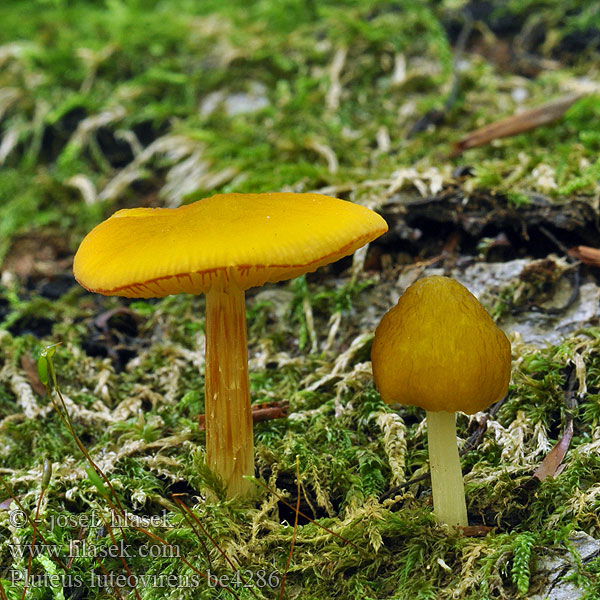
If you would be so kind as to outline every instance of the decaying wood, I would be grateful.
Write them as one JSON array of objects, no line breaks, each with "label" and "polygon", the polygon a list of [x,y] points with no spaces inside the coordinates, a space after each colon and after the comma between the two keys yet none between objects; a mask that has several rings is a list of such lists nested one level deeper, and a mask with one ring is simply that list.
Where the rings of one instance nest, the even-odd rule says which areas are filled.
[{"label": "decaying wood", "polygon": [[516,135],[550,123],[560,118],[572,104],[581,98],[584,94],[571,94],[528,111],[508,117],[473,131],[454,144],[450,157],[455,157],[467,149],[484,145],[496,139]]},{"label": "decaying wood", "polygon": [[422,227],[423,219],[434,223],[453,224],[472,236],[480,236],[487,226],[492,226],[507,232],[512,231],[518,233],[522,239],[528,240],[528,229],[539,229],[542,225],[556,232],[563,231],[573,233],[585,244],[595,245],[598,239],[597,216],[594,209],[587,201],[574,199],[566,203],[556,203],[540,194],[532,193],[528,195],[529,203],[516,207],[500,196],[484,190],[475,190],[466,197],[464,192],[459,186],[447,186],[437,195],[423,198],[397,194],[379,208],[388,225],[391,233],[404,226],[409,232],[413,226]]},{"label": "decaying wood", "polygon": [[488,533],[494,529],[494,527],[483,525],[467,525],[469,526],[459,527],[462,534],[467,537],[485,537]]}]

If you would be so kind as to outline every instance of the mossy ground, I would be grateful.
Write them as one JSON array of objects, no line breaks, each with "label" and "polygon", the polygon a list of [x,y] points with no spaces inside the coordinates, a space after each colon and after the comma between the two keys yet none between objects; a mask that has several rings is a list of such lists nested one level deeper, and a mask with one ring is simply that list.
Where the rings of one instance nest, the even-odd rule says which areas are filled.
[{"label": "mossy ground", "polygon": [[[118,576],[150,576],[136,591],[144,598],[277,598],[286,567],[286,598],[520,598],[539,590],[543,583],[531,577],[537,558],[567,552],[574,530],[600,537],[600,331],[592,327],[569,336],[561,345],[535,349],[514,340],[514,371],[508,400],[489,417],[481,441],[463,457],[471,525],[492,526],[479,537],[455,534],[433,522],[427,479],[387,492],[428,472],[422,411],[385,406],[374,389],[368,361],[373,326],[391,304],[397,272],[386,264],[416,259],[385,245],[371,272],[352,275],[349,261],[297,281],[248,292],[249,351],[253,402],[286,402],[289,417],[255,424],[257,475],[269,489],[257,485],[253,502],[225,501],[203,461],[203,437],[196,420],[203,411],[203,298],[182,296],[134,303],[88,295],[68,281],[58,294],[43,287],[68,272],[68,262],[85,232],[119,207],[173,205],[219,191],[320,190],[378,207],[402,200],[402,194],[434,194],[447,185],[459,185],[466,193],[484,188],[509,210],[537,194],[556,204],[581,199],[597,211],[600,108],[597,43],[600,16],[594,3],[506,2],[475,18],[474,35],[458,67],[459,95],[441,123],[409,136],[412,126],[430,109],[441,109],[453,83],[453,44],[463,23],[461,2],[243,2],[73,1],[3,2],[0,10],[0,259],[5,259],[0,297],[0,474],[27,513],[35,515],[45,461],[52,461],[52,475],[41,504],[39,530],[47,545],[32,562],[34,578],[27,598],[90,598],[137,597]],[[130,514],[162,517],[163,526],[107,530],[110,512],[105,486],[86,470],[86,461],[36,379],[35,362],[45,344],[59,343],[52,362],[78,437],[109,479],[124,509]],[[452,144],[473,128],[572,91],[588,92],[559,122],[448,159]],[[0,508],[0,578],[7,598],[21,598],[22,582],[10,583],[27,568],[32,526],[11,522],[17,503]],[[571,417],[575,431],[560,475],[535,483],[531,474],[563,434]],[[570,574],[586,599],[600,598],[600,561],[596,557]],[[230,591],[209,586],[181,557],[200,571],[229,577]],[[459,437],[465,440],[479,428],[477,418],[458,417]],[[295,507],[299,484],[302,516],[294,529],[295,511],[278,501],[274,491]],[[190,508],[206,532],[177,508],[174,493]],[[122,538],[128,550],[111,557],[108,548]],[[454,180],[453,171],[470,166],[471,176]],[[69,561],[77,539],[88,548]],[[104,324],[97,315],[124,307]],[[170,548],[141,530],[163,537]],[[142,546],[161,556],[143,556]],[[56,550],[65,568],[52,559]]]}]

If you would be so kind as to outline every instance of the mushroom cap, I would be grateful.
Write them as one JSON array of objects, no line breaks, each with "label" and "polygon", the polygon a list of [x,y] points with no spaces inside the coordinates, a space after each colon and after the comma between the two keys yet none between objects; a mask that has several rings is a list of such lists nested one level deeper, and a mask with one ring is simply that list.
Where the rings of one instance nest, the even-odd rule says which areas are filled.
[{"label": "mushroom cap", "polygon": [[319,194],[267,193],[263,194],[229,194],[217,195],[175,209],[153,208],[122,209],[94,228],[83,240],[75,256],[73,269],[76,280],[86,289],[106,295],[147,298],[187,292],[196,294],[206,292],[218,281],[222,286],[234,282],[241,289],[292,278],[342,258],[387,231],[387,225],[381,216],[360,205]]},{"label": "mushroom cap", "polygon": [[506,335],[499,329],[480,303],[464,286],[452,279],[440,276],[431,276],[418,281],[406,289],[396,305],[385,314],[376,330],[371,355],[375,383],[385,403],[401,403],[420,407],[430,411],[464,412],[471,414],[485,409],[505,395],[509,385],[511,362],[511,347]]}]

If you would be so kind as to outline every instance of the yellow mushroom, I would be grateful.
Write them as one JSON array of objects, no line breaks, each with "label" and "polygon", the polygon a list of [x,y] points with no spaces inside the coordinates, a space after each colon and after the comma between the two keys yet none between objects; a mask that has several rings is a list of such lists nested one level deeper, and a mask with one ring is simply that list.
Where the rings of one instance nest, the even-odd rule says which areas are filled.
[{"label": "yellow mushroom", "polygon": [[176,209],[142,208],[120,210],[92,230],[81,243],[74,261],[74,276],[85,289],[102,294],[144,298],[183,293],[206,294],[205,424],[207,464],[224,480],[230,497],[246,494],[250,483],[243,477],[254,474],[253,439],[247,365],[246,321],[244,291],[251,287],[293,278],[344,257],[387,231],[387,225],[379,215],[362,206],[319,194],[267,193],[216,195]]},{"label": "yellow mushroom", "polygon": [[432,276],[420,280],[409,287],[400,298],[397,305],[385,314],[376,330],[371,355],[375,383],[384,401],[421,407],[427,411],[428,441],[434,512],[439,521],[454,526],[464,526],[468,524],[463,482],[456,439],[455,412],[459,411],[471,414],[485,409],[503,397],[507,392],[510,376],[511,356],[510,343],[479,302],[466,288],[453,279],[440,276]]}]

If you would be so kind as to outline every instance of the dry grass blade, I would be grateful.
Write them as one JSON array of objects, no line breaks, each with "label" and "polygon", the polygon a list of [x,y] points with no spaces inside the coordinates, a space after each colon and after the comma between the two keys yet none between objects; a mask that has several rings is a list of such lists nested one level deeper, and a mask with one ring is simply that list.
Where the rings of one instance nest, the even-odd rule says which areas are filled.
[{"label": "dry grass blade", "polygon": [[[36,533],[47,547],[50,545],[43,535],[39,530],[36,523],[27,513],[23,505],[17,497],[9,486],[0,475],[0,485],[5,489],[8,494],[17,505],[20,510],[22,514],[26,516],[28,522]],[[66,566],[58,556],[53,556],[52,554],[51,559],[53,560],[62,568],[66,570]]]},{"label": "dry grass blade", "polygon": [[[46,388],[47,393],[50,400],[61,420],[66,426],[77,445],[84,455],[90,466],[91,471],[101,478],[107,485],[118,508],[111,501],[107,493],[105,498],[112,511],[125,516],[123,508],[111,483],[103,472],[94,462],[75,431],[63,397],[59,389],[52,360],[53,346],[45,347],[45,352],[41,353],[40,360],[45,364],[45,370],[39,371],[40,379]],[[120,556],[121,563],[122,563],[131,580],[135,581],[124,557]],[[112,529],[108,523],[104,523],[114,545],[118,545]],[[132,587],[137,599],[142,600],[135,584]],[[52,391],[55,391],[60,401],[60,405],[54,397]],[[44,371],[44,378],[40,375]],[[44,480],[47,478],[44,473]]]},{"label": "dry grass blade", "polygon": [[484,145],[496,139],[516,135],[550,123],[561,117],[571,105],[581,98],[584,94],[571,94],[558,100],[543,105],[537,108],[515,115],[506,118],[473,131],[454,144],[450,157],[455,157],[461,154],[464,150]]},{"label": "dry grass blade", "polygon": [[[304,513],[298,510],[296,514],[306,519],[311,523],[324,530],[328,533],[339,539],[345,543],[351,545],[362,553],[364,549],[357,545],[353,542],[336,533],[330,529],[322,525]],[[258,479],[253,479],[253,481],[275,496],[279,501],[292,510],[296,511],[296,507],[287,502],[284,498]]]},{"label": "dry grass blade", "polygon": [[534,473],[534,477],[541,481],[548,477],[552,477],[561,471],[561,463],[569,447],[573,434],[573,422],[571,418],[567,424],[564,435],[562,437],[547,455]]},{"label": "dry grass blade", "polygon": [[[34,522],[38,523],[39,517],[39,513],[44,493],[48,486],[51,477],[52,469],[52,463],[49,458],[45,458],[43,468],[43,474],[41,486],[41,490],[36,507]],[[25,582],[21,599],[24,600],[29,583],[30,578],[36,538],[36,529],[34,529],[30,546],[30,554],[26,574]]]},{"label": "dry grass blade", "polygon": [[[94,474],[106,483],[110,492],[106,492],[104,497],[112,512],[126,519],[125,512],[112,485],[104,473],[91,458],[75,431],[63,398],[57,383],[55,371],[52,361],[53,347],[49,345],[40,356],[45,368],[43,378],[40,374],[40,379],[46,388],[49,397],[62,422],[65,424],[77,445],[84,455],[90,466],[89,475]],[[175,548],[161,537],[139,526],[134,526],[136,530],[150,538],[158,541],[169,548]],[[185,558],[181,558],[182,562],[196,573],[207,580],[207,575],[195,567]],[[1,477],[0,482],[7,490],[9,494],[25,514],[24,508]],[[120,557],[123,565],[128,574],[131,581],[135,580],[124,558]],[[217,582],[218,586],[230,592],[235,598],[239,600],[239,597],[234,590]],[[114,545],[117,545],[112,529],[106,521],[105,525]],[[37,528],[34,521],[26,517],[45,544],[47,542]],[[141,600],[135,584],[131,586],[137,598]],[[54,558],[65,571],[66,567],[59,558]],[[106,570],[96,557],[96,561],[106,575]],[[61,404],[54,398],[53,391],[55,391]],[[111,502],[111,495],[116,503]],[[218,545],[216,547],[222,552]]]},{"label": "dry grass blade", "polygon": [[[217,549],[234,571],[237,571],[237,567],[220,547],[216,541],[208,532],[189,508],[180,500],[176,496],[172,495],[172,499],[176,502],[183,512],[191,517],[195,523]],[[240,575],[239,577],[245,588],[249,590],[255,598],[259,599],[256,594],[249,586],[244,579]]]},{"label": "dry grass blade", "polygon": [[[111,483],[103,472],[92,459],[75,431],[64,399],[57,383],[56,376],[50,353],[46,354],[42,354],[40,358],[45,360],[47,371],[49,375],[43,383],[53,406],[62,422],[67,428],[92,469],[107,485],[113,497],[121,515],[126,515],[116,493]],[[56,400],[52,392],[55,391],[60,401],[60,405]]]},{"label": "dry grass blade", "polygon": [[[123,555],[120,553],[118,557],[126,572],[128,576],[128,581],[135,582],[136,579],[130,569]],[[118,548],[118,543],[113,530],[109,523],[104,520],[104,524],[114,546]],[[139,600],[141,600],[141,597],[134,582],[132,587],[136,597]],[[124,532],[122,531],[122,532],[124,536]]]},{"label": "dry grass blade", "polygon": [[[192,512],[185,506],[180,506],[180,511],[186,522],[194,532],[197,536],[198,540],[201,544],[207,560],[209,564],[210,569],[214,569],[208,548],[204,541],[200,536],[196,530],[194,521],[196,520],[192,513],[192,518],[187,514]],[[179,504],[181,503],[173,496],[171,497]],[[201,533],[205,529],[200,525]]]},{"label": "dry grass blade", "polygon": [[37,372],[37,366],[31,355],[24,354],[20,359],[20,363],[21,367],[24,372],[31,387],[39,396],[43,396],[47,391],[39,379]]},{"label": "dry grass blade", "polygon": [[[141,527],[135,526],[136,530],[144,534],[148,537],[161,543],[171,550],[176,551],[176,547],[171,544],[159,536]],[[208,576],[190,563],[187,559],[181,556],[181,561],[195,573],[208,580]],[[219,587],[229,592],[238,600],[240,600],[239,595],[231,588],[223,584],[217,579],[215,584]]]},{"label": "dry grass blade", "polygon": [[279,597],[279,600],[283,599],[287,574],[293,553],[297,534],[300,499],[301,487],[300,483],[299,462],[298,456],[296,458],[296,466],[297,488],[297,497],[295,511],[294,527],[293,532],[292,540],[282,579]]},{"label": "dry grass blade", "polygon": [[[94,555],[94,559],[96,563],[105,576],[110,580],[111,576],[111,574],[102,563],[98,557]],[[114,585],[112,585],[113,592],[114,592],[119,600],[122,600],[122,596],[119,591],[117,587]]]}]

